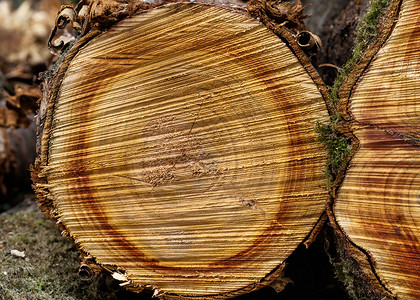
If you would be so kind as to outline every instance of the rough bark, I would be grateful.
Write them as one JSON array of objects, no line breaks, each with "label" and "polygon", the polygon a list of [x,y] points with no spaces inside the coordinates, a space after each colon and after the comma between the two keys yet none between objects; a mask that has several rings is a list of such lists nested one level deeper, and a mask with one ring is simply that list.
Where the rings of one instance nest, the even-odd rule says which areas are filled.
[{"label": "rough bark", "polygon": [[245,293],[268,284],[281,274],[286,258],[305,240],[310,243],[328,200],[323,174],[325,155],[317,141],[313,128],[316,121],[327,119],[326,88],[295,41],[294,35],[302,28],[302,7],[271,3],[268,9],[262,1],[249,3],[250,14],[265,23],[265,27],[236,5],[176,3],[135,6],[132,2],[103,1],[91,3],[84,15],[62,10],[58,23],[74,23],[78,31],[74,45],[49,40],[54,51],[65,51],[59,66],[45,84],[45,93],[40,112],[40,155],[34,167],[33,175],[40,208],[61,227],[63,234],[73,239],[85,258],[81,268],[83,276],[99,270],[107,272],[132,290],[154,289],[161,298],[175,296],[224,298]]}]

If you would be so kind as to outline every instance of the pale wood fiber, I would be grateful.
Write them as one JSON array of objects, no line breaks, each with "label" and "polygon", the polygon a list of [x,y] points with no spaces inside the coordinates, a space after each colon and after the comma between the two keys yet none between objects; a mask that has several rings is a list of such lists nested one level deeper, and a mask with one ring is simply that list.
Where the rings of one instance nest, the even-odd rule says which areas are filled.
[{"label": "pale wood fiber", "polygon": [[327,199],[323,171],[325,156],[313,130],[316,120],[327,119],[327,110],[321,94],[305,70],[287,46],[266,28],[244,14],[213,6],[186,4],[172,4],[125,20],[92,41],[78,53],[71,63],[63,81],[53,114],[48,161],[46,168],[48,187],[62,222],[80,247],[100,264],[118,266],[132,283],[140,285],[150,284],[161,291],[183,295],[215,295],[229,292],[258,283],[284,261],[311,231],[323,212]]}]

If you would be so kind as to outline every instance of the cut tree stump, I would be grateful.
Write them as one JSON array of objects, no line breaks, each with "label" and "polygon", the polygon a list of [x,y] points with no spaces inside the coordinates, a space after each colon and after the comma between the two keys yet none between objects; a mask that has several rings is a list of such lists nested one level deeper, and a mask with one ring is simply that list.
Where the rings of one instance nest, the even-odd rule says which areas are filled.
[{"label": "cut tree stump", "polygon": [[[155,289],[155,295],[224,298],[242,294],[268,284],[280,275],[285,261],[301,242],[311,241],[328,201],[324,172],[326,155],[317,141],[314,129],[317,120],[327,121],[326,89],[293,38],[292,29],[272,23],[256,1],[251,9],[275,34],[239,7],[217,4],[175,3],[135,6],[139,2],[123,5],[115,1],[90,3],[77,43],[65,50],[57,70],[45,83],[45,95],[40,112],[40,155],[34,167],[33,178],[41,210],[58,223],[64,234],[74,240],[84,257],[81,274],[88,277],[93,271],[106,271],[131,290]],[[78,23],[80,18],[70,10],[63,10],[60,21]],[[286,5],[300,21],[297,6]],[[52,48],[63,45],[50,39]]]},{"label": "cut tree stump", "polygon": [[420,0],[404,0],[400,7],[400,1],[392,2],[376,44],[372,46],[359,64],[353,71],[340,91],[343,114],[347,119],[358,144],[358,149],[351,160],[333,207],[335,219],[342,231],[356,248],[354,255],[368,263],[360,264],[365,273],[370,275],[388,296],[396,296],[400,299],[420,299],[420,170],[420,115],[419,111],[420,99]]}]

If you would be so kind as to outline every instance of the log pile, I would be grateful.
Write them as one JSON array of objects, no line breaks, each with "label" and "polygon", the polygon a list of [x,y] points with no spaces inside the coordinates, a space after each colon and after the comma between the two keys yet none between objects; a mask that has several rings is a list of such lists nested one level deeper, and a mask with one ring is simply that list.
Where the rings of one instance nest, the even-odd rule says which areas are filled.
[{"label": "log pile", "polygon": [[[338,104],[332,102],[327,88],[308,59],[319,51],[321,41],[308,30],[302,21],[306,16],[300,3],[252,0],[246,7],[241,2],[213,1],[187,2],[182,1],[146,2],[105,0],[80,2],[76,8],[65,6],[59,12],[48,46],[61,57],[45,79],[44,93],[38,117],[39,153],[32,174],[40,208],[62,230],[62,234],[75,242],[83,258],[79,274],[86,279],[96,272],[107,272],[125,287],[135,291],[154,290],[154,296],[165,298],[227,298],[250,292],[281,278],[287,258],[301,244],[310,245],[327,220],[333,226],[341,259],[350,263],[351,282],[359,282],[353,297],[417,299],[420,279],[419,262],[419,117],[417,112],[419,67],[418,0],[392,1],[383,18],[379,19],[378,33],[349,74],[344,74]],[[328,154],[318,140],[314,125],[330,120],[335,134],[351,141],[348,154],[330,177],[334,179],[332,189],[328,189],[324,172]]]}]

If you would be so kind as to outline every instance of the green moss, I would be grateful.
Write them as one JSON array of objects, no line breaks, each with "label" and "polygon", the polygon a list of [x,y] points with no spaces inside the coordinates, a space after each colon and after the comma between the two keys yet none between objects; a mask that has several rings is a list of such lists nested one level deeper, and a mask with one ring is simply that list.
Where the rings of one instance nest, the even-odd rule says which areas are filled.
[{"label": "green moss", "polygon": [[[0,218],[0,300],[21,299],[75,299],[80,300],[87,299],[141,299],[142,296],[132,294],[119,287],[117,282],[108,276],[102,275],[97,275],[89,282],[83,281],[78,277],[79,259],[79,253],[72,243],[62,237],[52,222],[48,220],[39,212],[28,211],[20,212],[10,216]],[[9,254],[12,249],[25,251],[25,258],[20,258]]]},{"label": "green moss", "polygon": [[325,148],[328,152],[328,156],[326,170],[327,183],[328,189],[332,190],[331,189],[339,171],[343,168],[347,157],[350,153],[351,145],[349,139],[344,136],[339,134],[335,129],[335,125],[332,121],[330,124],[325,124],[318,122],[315,129],[318,134],[318,140],[324,144]]},{"label": "green moss", "polygon": [[356,29],[357,33],[354,46],[352,50],[352,56],[341,69],[334,82],[333,86],[328,88],[330,92],[328,101],[331,103],[332,113],[329,124],[325,124],[318,122],[315,129],[319,136],[318,140],[324,144],[328,153],[328,157],[326,169],[327,183],[327,188],[331,191],[338,174],[345,167],[346,157],[350,154],[351,144],[351,140],[337,132],[337,124],[342,120],[342,116],[338,113],[337,106],[339,99],[338,93],[344,79],[359,61],[370,43],[376,37],[377,31],[377,27],[385,10],[390,4],[390,0],[372,0],[370,5],[364,16],[359,22]]}]

